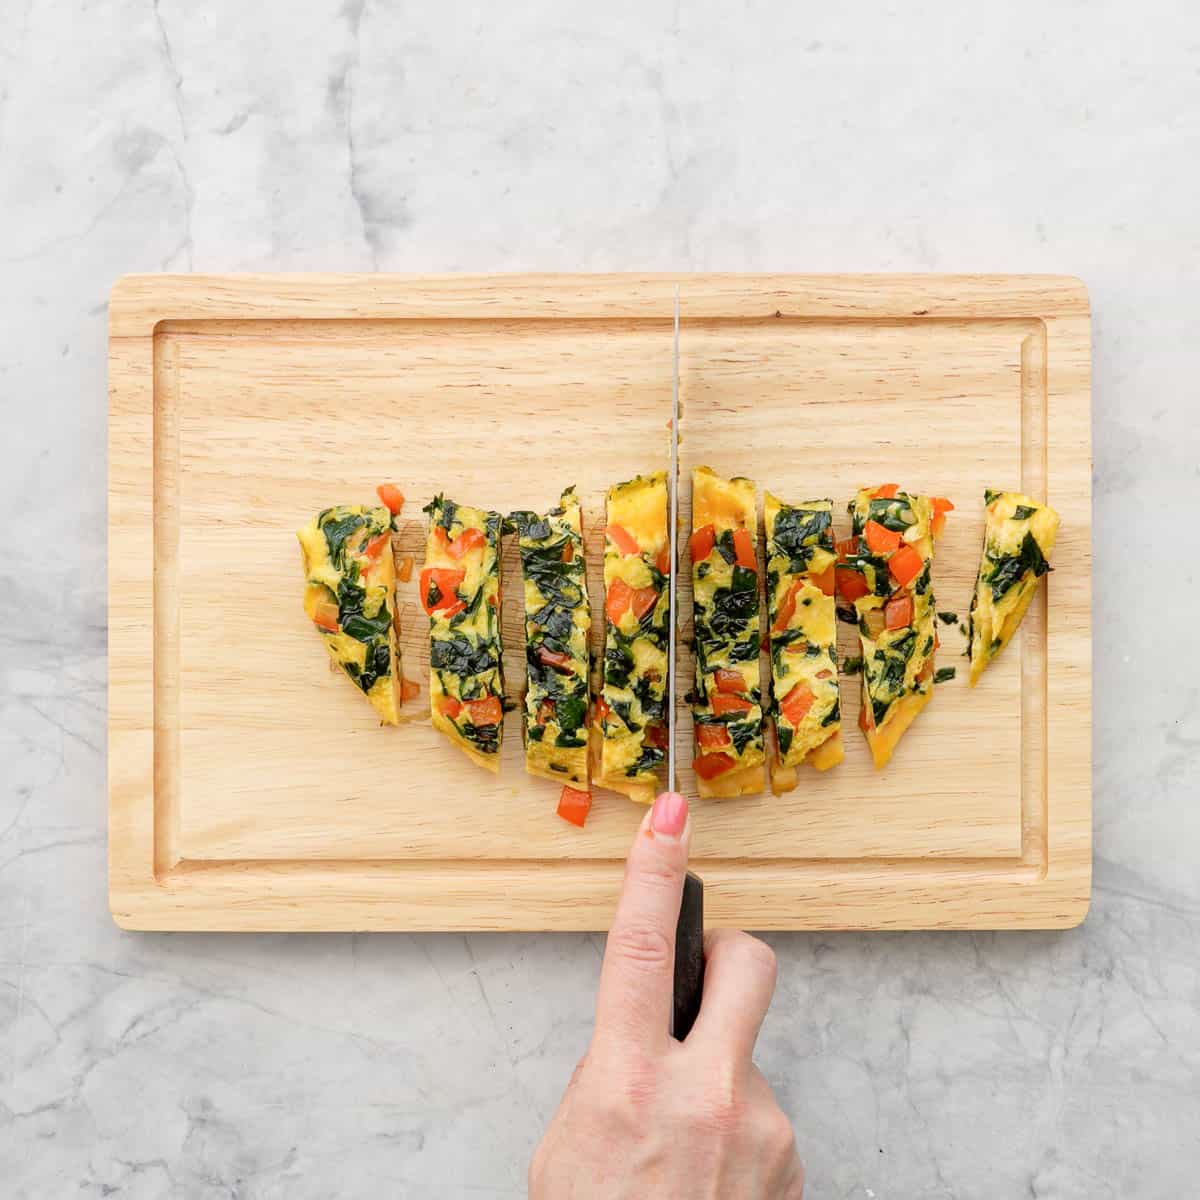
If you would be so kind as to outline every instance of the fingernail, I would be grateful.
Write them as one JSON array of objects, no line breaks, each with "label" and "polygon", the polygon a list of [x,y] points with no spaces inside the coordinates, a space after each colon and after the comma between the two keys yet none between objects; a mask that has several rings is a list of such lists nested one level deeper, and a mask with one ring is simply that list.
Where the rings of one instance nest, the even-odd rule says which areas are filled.
[{"label": "fingernail", "polygon": [[688,806],[685,797],[677,793],[663,793],[658,796],[654,803],[651,816],[651,824],[656,834],[674,838],[680,837],[686,824],[688,813]]}]

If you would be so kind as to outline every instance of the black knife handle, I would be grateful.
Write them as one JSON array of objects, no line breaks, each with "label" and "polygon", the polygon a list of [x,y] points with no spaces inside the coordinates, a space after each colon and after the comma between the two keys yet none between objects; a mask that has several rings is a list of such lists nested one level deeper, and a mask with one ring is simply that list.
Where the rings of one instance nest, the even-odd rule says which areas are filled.
[{"label": "black knife handle", "polygon": [[698,876],[689,871],[685,877],[679,916],[676,929],[673,1000],[671,1033],[677,1040],[684,1041],[699,1014],[702,998],[704,971],[704,959],[703,882]]}]

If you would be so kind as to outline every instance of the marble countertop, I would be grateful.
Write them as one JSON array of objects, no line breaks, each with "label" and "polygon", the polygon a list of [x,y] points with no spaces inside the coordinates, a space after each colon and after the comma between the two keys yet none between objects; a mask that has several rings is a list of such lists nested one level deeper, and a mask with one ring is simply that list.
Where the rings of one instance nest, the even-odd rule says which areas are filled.
[{"label": "marble countertop", "polygon": [[107,918],[105,871],[105,302],[114,277],[131,270],[1004,270],[1078,273],[1091,287],[1095,340],[1095,897],[1087,923],[1066,934],[773,935],[782,971],[759,1057],[796,1124],[815,1199],[1192,1196],[1200,1150],[1200,646],[1192,637],[1196,502],[1200,150],[1200,15],[1180,3],[855,6],[537,0],[508,6],[138,0],[54,4],[9,0],[0,6],[0,391],[3,407],[0,632],[0,1177],[12,1197],[520,1197],[527,1158],[586,1040],[602,939],[590,936],[152,936],[121,933]]}]

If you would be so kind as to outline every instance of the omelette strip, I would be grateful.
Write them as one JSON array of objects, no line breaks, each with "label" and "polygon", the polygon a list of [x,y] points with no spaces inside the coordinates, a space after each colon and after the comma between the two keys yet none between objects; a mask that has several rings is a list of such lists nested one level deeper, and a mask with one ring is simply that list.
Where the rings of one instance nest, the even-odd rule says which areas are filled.
[{"label": "omelette strip", "polygon": [[764,495],[764,519],[767,543],[767,581],[774,720],[778,753],[771,769],[772,788],[777,795],[797,787],[797,767],[805,762],[822,771],[844,760],[840,726],[835,599],[835,560],[831,500],[812,500],[798,506],[786,505],[770,493]]},{"label": "omelette strip", "polygon": [[1048,559],[1055,542],[1059,524],[1057,511],[1015,491],[1000,493],[990,490],[985,493],[986,517],[984,540],[977,584],[970,611],[970,684],[973,688],[986,667],[1012,639],[1036,593],[1039,579],[1051,570]]},{"label": "omelette strip", "polygon": [[563,493],[559,506],[542,516],[531,512],[515,512],[509,516],[510,528],[517,532],[524,579],[527,680],[524,713],[526,771],[533,775],[588,787],[589,632],[591,624],[581,526],[581,511],[572,488]]},{"label": "omelette strip", "polygon": [[900,738],[932,696],[937,639],[931,577],[933,542],[953,504],[941,498],[930,498],[899,491],[894,483],[859,491],[849,506],[854,536],[838,545],[837,590],[840,597],[855,604],[863,662],[860,722],[877,769],[888,763]]},{"label": "omelette strip", "polygon": [[593,734],[595,741],[594,781],[641,803],[652,804],[657,788],[656,770],[666,758],[665,692],[668,669],[669,550],[666,476],[660,472],[613,486],[608,493],[604,559],[606,635],[602,687]]},{"label": "omelette strip", "polygon": [[500,623],[500,545],[502,521],[500,514],[459,505],[438,495],[424,510],[430,517],[425,566],[420,575],[419,596],[430,619],[430,690],[432,723],[476,763],[497,773],[503,736],[503,688]]},{"label": "omelette strip", "polygon": [[393,622],[395,570],[390,540],[392,516],[386,507],[339,506],[325,509],[298,531],[306,582],[303,609],[319,630],[332,659],[362,691],[386,724],[396,724],[402,695],[400,661]]},{"label": "omelette strip", "polygon": [[693,530],[690,541],[692,564],[696,670],[693,698],[693,720],[696,742],[695,769],[700,796],[708,798],[743,796],[761,791],[764,783],[763,714],[759,679],[759,596],[756,551],[756,486],[748,478],[723,479],[704,466],[693,470]]}]

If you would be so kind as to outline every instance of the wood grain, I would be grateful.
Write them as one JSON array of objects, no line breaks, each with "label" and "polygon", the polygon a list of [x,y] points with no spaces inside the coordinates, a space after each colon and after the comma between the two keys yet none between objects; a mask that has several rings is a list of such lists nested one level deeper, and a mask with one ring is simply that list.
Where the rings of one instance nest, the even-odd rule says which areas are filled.
[{"label": "wood grain", "polygon": [[[511,714],[500,778],[487,777],[445,746],[428,725],[424,691],[399,729],[381,729],[360,695],[326,668],[321,645],[303,615],[295,529],[326,503],[369,501],[377,481],[396,480],[409,497],[394,548],[398,558],[423,556],[423,504],[436,490],[489,509],[544,508],[573,482],[583,505],[594,611],[601,611],[602,496],[609,483],[664,466],[670,398],[671,296],[681,286],[682,477],[697,463],[749,476],[786,499],[833,498],[839,534],[848,527],[844,503],[861,484],[887,480],[958,503],[934,564],[938,607],[966,615],[982,530],[982,488],[1013,485],[1049,500],[1064,517],[1052,575],[1015,642],[969,697],[963,677],[941,686],[883,774],[875,772],[856,728],[858,680],[842,680],[848,761],[824,775],[806,772],[794,794],[695,804],[695,866],[707,881],[709,922],[758,928],[1047,927],[1081,920],[1090,892],[1090,336],[1086,293],[1076,280],[1032,277],[638,277],[144,276],[118,282],[110,317],[110,900],[117,922],[136,929],[605,928],[639,808],[601,791],[582,833],[553,817],[557,788],[523,774],[518,713]],[[405,675],[423,682],[429,656],[413,581],[399,588]],[[519,603],[505,609],[506,676],[514,697],[523,684]],[[515,546],[505,546],[505,595],[519,596]],[[943,626],[942,665],[955,663],[963,638]],[[690,720],[681,718],[681,761],[690,761]]]}]

